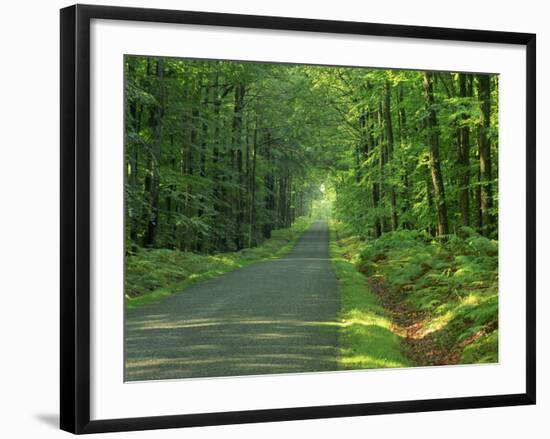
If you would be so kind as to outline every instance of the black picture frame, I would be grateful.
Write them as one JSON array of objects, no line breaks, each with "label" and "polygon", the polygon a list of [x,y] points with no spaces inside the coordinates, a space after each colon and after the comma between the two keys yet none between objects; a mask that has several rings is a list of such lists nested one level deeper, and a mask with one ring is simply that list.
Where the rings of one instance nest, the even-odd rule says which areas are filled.
[{"label": "black picture frame", "polygon": [[[184,11],[83,5],[74,5],[61,10],[61,60],[60,67],[61,101],[60,126],[61,134],[61,304],[61,349],[60,428],[76,434],[152,429],[337,417],[535,404],[536,396],[535,304],[536,224],[535,150],[536,138],[536,38],[535,34],[351,22]],[[515,394],[325,406],[143,417],[137,418],[90,420],[90,124],[90,23],[92,19],[119,20],[300,31],[473,42],[512,44],[526,46],[526,177],[526,293],[526,392]]]}]

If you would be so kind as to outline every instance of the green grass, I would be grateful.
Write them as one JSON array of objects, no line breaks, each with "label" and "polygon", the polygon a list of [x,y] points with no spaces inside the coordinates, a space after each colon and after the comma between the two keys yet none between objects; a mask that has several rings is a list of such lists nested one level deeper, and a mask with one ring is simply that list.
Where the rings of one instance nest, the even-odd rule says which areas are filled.
[{"label": "green grass", "polygon": [[385,285],[394,298],[403,308],[418,316],[421,321],[420,331],[415,336],[431,338],[431,345],[443,352],[457,352],[456,362],[464,363],[498,362],[498,243],[478,235],[470,229],[464,229],[461,236],[453,236],[445,243],[437,242],[423,232],[406,230],[387,233],[377,240],[363,241],[351,235],[344,241],[348,258],[364,273]]},{"label": "green grass", "polygon": [[401,353],[399,337],[391,331],[391,321],[387,316],[377,297],[369,288],[365,278],[357,269],[355,265],[347,260],[343,254],[346,249],[339,246],[336,239],[335,232],[331,226],[330,254],[333,267],[339,283],[341,302],[339,341],[340,349],[339,366],[343,369],[356,369],[402,367],[410,365],[408,361]]},{"label": "green grass", "polygon": [[218,276],[222,274],[258,261],[282,256],[293,248],[296,242],[311,223],[310,218],[299,218],[291,228],[273,231],[271,239],[265,241],[256,247],[235,252],[212,255],[205,255],[175,250],[159,249],[141,249],[134,255],[126,257],[125,290],[126,309],[133,309],[147,304],[154,303],[167,296],[180,292],[190,285],[202,281]]}]

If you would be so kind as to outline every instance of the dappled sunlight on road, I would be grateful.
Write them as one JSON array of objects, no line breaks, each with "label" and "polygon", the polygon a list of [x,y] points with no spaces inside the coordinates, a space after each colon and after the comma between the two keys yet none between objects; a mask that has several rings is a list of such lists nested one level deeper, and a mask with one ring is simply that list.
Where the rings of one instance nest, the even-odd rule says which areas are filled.
[{"label": "dappled sunlight on road", "polygon": [[339,323],[337,317],[339,306],[338,288],[328,253],[328,232],[326,222],[317,222],[306,232],[293,250],[284,258],[261,262],[193,286],[181,293],[165,299],[159,303],[128,312],[125,327],[126,381],[144,380],[324,371],[337,369]]}]

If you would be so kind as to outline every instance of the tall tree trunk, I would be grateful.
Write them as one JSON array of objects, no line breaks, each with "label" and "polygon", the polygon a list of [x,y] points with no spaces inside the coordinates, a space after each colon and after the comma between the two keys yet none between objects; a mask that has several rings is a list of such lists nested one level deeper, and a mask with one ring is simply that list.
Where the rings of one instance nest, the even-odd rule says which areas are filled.
[{"label": "tall tree trunk", "polygon": [[[134,141],[127,140],[127,144],[130,149],[129,154],[129,183],[132,193],[138,193],[138,171],[139,149],[139,145]],[[135,203],[130,204],[130,200],[127,200],[128,210],[128,215],[130,219],[130,239],[133,244],[137,244],[138,240],[138,216],[139,212]],[[130,105],[130,111],[133,123],[133,129],[135,137],[139,139],[141,112],[141,106],[138,106],[136,102],[132,102]]]},{"label": "tall tree trunk", "polygon": [[286,198],[287,205],[286,210],[285,227],[290,227],[294,220],[293,207],[293,179],[291,173],[288,178],[287,190],[288,192]]},{"label": "tall tree trunk", "polygon": [[[223,207],[221,202],[223,191],[221,182],[223,179],[222,174],[223,170],[221,162],[220,149],[221,138],[220,133],[222,124],[221,111],[221,104],[224,97],[219,87],[219,73],[215,73],[213,88],[214,90],[213,111],[213,116],[214,130],[212,142],[212,159],[213,187],[212,191],[213,201],[213,207],[215,215],[214,220],[216,222],[223,216]],[[222,250],[227,250],[227,241],[225,238],[225,231],[215,227],[215,234],[212,238],[214,248]]]},{"label": "tall tree trunk", "polygon": [[[166,210],[166,227],[168,238],[166,246],[173,249],[177,249],[177,227],[176,222],[174,219],[174,215],[177,210],[177,204],[174,200],[174,194],[177,189],[177,185],[174,180],[168,185],[168,189],[165,194]],[[174,134],[169,134],[169,145],[170,167],[174,170],[175,174],[178,170],[178,164],[176,159],[178,154],[175,147]]]},{"label": "tall tree trunk", "polygon": [[250,179],[251,169],[251,135],[255,132],[250,129],[251,121],[251,113],[245,119],[246,122],[244,130],[245,134],[245,143],[246,147],[245,158],[245,165],[243,189],[243,235],[245,235],[244,230],[247,227],[247,235],[245,238],[246,242],[242,244],[250,249],[251,240],[250,236],[251,224],[250,226],[251,210],[251,183]]},{"label": "tall tree trunk", "polygon": [[250,191],[249,189],[251,200],[250,198],[249,237],[249,247],[254,247],[257,245],[256,234],[256,171],[257,153],[258,131],[258,123],[256,119],[254,129],[252,151],[252,159],[250,181]]},{"label": "tall tree trunk", "polygon": [[[408,144],[407,127],[407,120],[406,111],[404,106],[403,87],[401,82],[398,87],[398,126],[400,142],[400,148],[404,149],[406,144]],[[402,158],[401,165],[403,171],[402,176],[403,188],[401,197],[402,201],[403,212],[406,216],[406,217],[410,215],[411,204],[410,199],[411,190],[409,177],[410,169],[409,171],[410,166],[409,162]],[[402,227],[406,229],[411,229],[412,225],[408,219],[405,219],[402,223]]]},{"label": "tall tree trunk", "polygon": [[481,175],[479,167],[479,152],[477,155],[478,166],[477,169],[477,183],[475,191],[476,209],[476,223],[479,231],[481,231],[483,227],[483,222],[481,204],[482,204],[481,199],[482,198],[481,191]]},{"label": "tall tree trunk", "polygon": [[[431,213],[433,211],[434,207],[433,187],[430,174],[430,170],[427,170],[426,175],[426,194],[428,209]],[[432,236],[436,236],[436,229],[434,223],[430,222],[427,229],[428,233]]]},{"label": "tall tree trunk", "polygon": [[[199,108],[201,104],[201,89],[200,84],[197,84],[190,93],[192,101],[192,106],[190,119],[189,123],[190,127],[189,142],[186,151],[186,174],[190,176],[195,175],[195,150],[198,149],[199,117],[200,113]],[[193,188],[191,182],[187,184],[185,192],[185,203],[184,214],[189,220],[195,216],[195,209],[193,205]],[[195,237],[195,231],[190,224],[185,228],[184,251],[190,251],[194,249]]]},{"label": "tall tree trunk", "polygon": [[236,181],[238,189],[236,191],[233,204],[234,208],[234,218],[235,224],[234,239],[236,250],[242,249],[244,245],[244,238],[242,228],[244,220],[243,199],[244,180],[243,175],[242,138],[242,127],[244,104],[244,98],[246,90],[244,85],[240,84],[235,88],[235,97],[233,123],[233,131],[232,160],[233,168],[236,172]]},{"label": "tall tree trunk", "polygon": [[284,228],[286,225],[286,210],[287,202],[286,204],[287,186],[287,182],[288,180],[286,175],[279,178],[278,197],[278,228]]},{"label": "tall tree trunk", "polygon": [[[378,189],[379,193],[378,197],[380,205],[385,208],[384,193],[385,195],[385,175],[384,168],[387,161],[387,146],[384,137],[384,130],[382,101],[380,101],[377,113],[377,122],[379,134],[378,138],[379,154],[379,182]],[[380,209],[379,214],[379,220],[381,233],[387,232],[385,217],[385,209]]]},{"label": "tall tree trunk", "polygon": [[[380,203],[379,195],[380,193],[380,185],[376,178],[372,178],[372,186],[371,190],[372,196],[372,207],[375,212],[373,224],[374,234],[376,238],[380,237],[382,233],[381,223],[379,219],[380,213],[379,207]],[[366,133],[365,153],[367,158],[370,154],[374,154],[375,142],[373,132],[375,128],[375,122],[376,118],[373,114],[371,110],[367,110],[366,121],[367,128]]]},{"label": "tall tree trunk", "polygon": [[[459,132],[459,144],[457,162],[457,167],[459,171],[458,185],[459,183],[458,193],[459,205],[462,223],[465,226],[470,226],[470,199],[469,195],[470,177],[470,131],[465,122],[470,116],[467,112],[463,112],[461,117],[462,119],[462,125]],[[470,75],[464,74],[459,74],[459,85],[460,97],[464,99],[471,96]]]},{"label": "tall tree trunk", "polygon": [[490,75],[477,75],[477,81],[478,97],[480,105],[481,115],[478,133],[479,163],[481,192],[481,200],[482,233],[487,236],[491,236],[495,229],[495,219],[492,210],[493,205],[492,194],[492,174],[491,149],[489,137],[490,123]]},{"label": "tall tree trunk", "polygon": [[[201,184],[206,180],[206,167],[209,132],[209,128],[208,130],[210,120],[208,120],[208,106],[210,99],[211,88],[207,79],[204,85],[204,96],[202,102],[203,115],[201,123],[200,157],[200,167],[199,174],[201,178]],[[203,252],[207,247],[207,243],[208,235],[199,230],[196,239],[196,250],[199,252]],[[203,206],[205,202],[205,197],[202,190],[200,191],[199,200],[199,206],[197,215],[200,220],[205,212]]]},{"label": "tall tree trunk", "polygon": [[438,236],[448,235],[449,231],[444,185],[441,170],[439,155],[439,132],[436,112],[434,106],[433,81],[433,73],[424,72],[424,91],[428,113],[427,122],[428,135],[429,139],[430,157],[430,165],[435,204],[438,220]]},{"label": "tall tree trunk", "polygon": [[[390,173],[391,171],[391,162],[393,157],[394,145],[394,139],[391,112],[391,89],[390,82],[386,81],[385,85],[384,114],[387,144],[387,151],[388,161],[390,165]],[[392,182],[390,180],[389,186],[391,213],[391,226],[393,231],[397,230],[398,226],[397,204],[395,188]]]},{"label": "tall tree trunk", "polygon": [[159,217],[160,168],[161,150],[163,128],[164,100],[164,62],[162,58],[158,58],[156,72],[157,80],[156,95],[158,104],[155,107],[152,114],[153,142],[151,150],[151,165],[149,185],[149,201],[150,213],[147,224],[147,228],[143,243],[147,247],[154,247],[156,244],[156,235]]},{"label": "tall tree trunk", "polygon": [[271,238],[271,233],[274,227],[273,223],[275,218],[275,180],[274,176],[271,150],[272,144],[270,133],[268,131],[267,136],[265,149],[266,149],[264,156],[265,156],[268,168],[264,176],[264,189],[265,193],[264,200],[264,206],[267,214],[262,227],[262,234],[265,240]]}]

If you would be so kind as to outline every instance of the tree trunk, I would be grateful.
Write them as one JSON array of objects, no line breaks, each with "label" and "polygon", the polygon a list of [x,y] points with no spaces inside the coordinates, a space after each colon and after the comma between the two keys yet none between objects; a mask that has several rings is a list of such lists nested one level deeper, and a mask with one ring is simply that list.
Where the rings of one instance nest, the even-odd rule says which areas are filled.
[{"label": "tree trunk", "polygon": [[265,193],[264,202],[264,206],[267,214],[262,227],[262,234],[265,240],[271,238],[271,233],[273,229],[273,223],[275,212],[275,181],[273,173],[273,169],[271,149],[271,137],[270,133],[267,133],[266,147],[265,156],[268,168],[264,176],[264,189]]},{"label": "tree trunk", "polygon": [[[372,186],[371,190],[372,196],[372,207],[375,212],[373,226],[375,238],[381,237],[382,231],[381,224],[379,220],[379,210],[380,198],[379,200],[380,187],[379,182],[376,181],[376,178],[372,178]],[[374,153],[375,141],[373,134],[373,131],[375,127],[375,118],[371,110],[367,110],[366,119],[366,126],[367,124],[366,134],[365,153],[366,157]]]},{"label": "tree trunk", "polygon": [[[401,82],[398,87],[398,126],[401,150],[408,144],[407,129],[407,120],[406,111],[404,106],[403,87]],[[403,187],[401,199],[402,199],[402,205],[405,218],[410,215],[411,204],[410,200],[411,188],[409,177],[409,173],[410,163],[403,158],[401,162],[402,172],[403,170],[402,177]],[[402,220],[402,227],[406,229],[411,229],[412,225],[409,219]]]},{"label": "tree trunk", "polygon": [[252,154],[252,160],[250,180],[250,193],[251,201],[250,199],[249,238],[249,247],[254,247],[257,245],[256,236],[256,172],[257,152],[258,130],[258,123],[256,120],[253,137]]},{"label": "tree trunk", "polygon": [[[127,140],[128,147],[130,148],[129,157],[129,183],[132,193],[137,194],[138,188],[138,169],[139,151],[138,144]],[[128,210],[128,215],[130,219],[130,239],[133,244],[136,244],[138,240],[138,209],[133,204],[130,208],[130,200],[127,200]],[[134,101],[130,105],[130,111],[133,122],[133,129],[136,137],[139,137],[141,113],[141,108]]]},{"label": "tree trunk", "polygon": [[235,169],[237,177],[236,181],[238,189],[236,191],[233,204],[234,208],[234,218],[235,224],[234,239],[236,250],[241,250],[244,245],[244,237],[242,231],[242,226],[244,221],[243,200],[243,187],[244,183],[243,174],[243,166],[242,147],[241,143],[242,137],[242,126],[244,103],[245,89],[244,85],[240,84],[235,89],[235,97],[233,123],[233,132],[232,159],[233,169]]},{"label": "tree trunk", "polygon": [[478,97],[480,105],[481,116],[478,134],[479,161],[481,194],[481,209],[482,227],[481,232],[487,236],[491,236],[495,229],[495,219],[492,210],[493,205],[492,194],[492,174],[491,149],[489,137],[490,123],[490,79],[489,75],[477,75]]},{"label": "tree trunk", "polygon": [[[394,139],[392,122],[391,111],[391,90],[389,81],[386,81],[385,88],[385,97],[384,114],[387,145],[387,154],[388,162],[391,167],[391,161],[393,157],[394,143]],[[393,231],[397,230],[398,226],[397,204],[395,188],[392,182],[390,180],[389,186],[391,213],[391,226]]]},{"label": "tree trunk", "polygon": [[[385,175],[384,168],[387,161],[387,146],[384,138],[383,123],[383,112],[382,103],[380,100],[377,115],[377,122],[379,134],[378,138],[379,156],[379,173],[378,196],[379,204],[383,207],[385,207],[384,197],[385,189]],[[379,212],[378,218],[380,225],[381,234],[387,232],[386,226],[384,209],[380,209]]]},{"label": "tree trunk", "polygon": [[[186,173],[190,176],[194,175],[195,171],[195,149],[197,149],[198,143],[199,108],[201,102],[200,98],[201,90],[199,84],[198,89],[195,89],[190,93],[192,101],[192,107],[190,121],[190,134],[189,143],[186,152]],[[195,215],[192,195],[193,189],[191,183],[188,183],[186,189],[186,197],[184,212],[185,216],[190,219]],[[190,251],[194,249],[195,235],[195,230],[189,225],[185,228],[184,249],[186,251]]]},{"label": "tree trunk", "polygon": [[287,178],[288,177],[284,176],[279,178],[279,184],[278,189],[279,193],[278,202],[278,228],[284,228],[286,225],[286,205],[287,207],[286,198],[287,191],[286,187],[287,183]]},{"label": "tree trunk", "polygon": [[159,213],[160,170],[161,148],[163,129],[162,122],[164,110],[164,63],[162,58],[157,58],[157,73],[156,71],[157,80],[156,94],[158,105],[156,105],[152,113],[153,143],[151,150],[151,167],[149,185],[149,199],[150,213],[147,224],[147,228],[143,243],[147,247],[154,247],[156,244],[156,234],[158,225]]},{"label": "tree trunk", "polygon": [[[220,161],[220,133],[222,122],[220,112],[221,108],[221,104],[223,97],[219,88],[219,75],[216,71],[213,87],[214,91],[213,108],[213,120],[214,126],[212,142],[212,171],[213,187],[212,191],[213,201],[213,207],[215,214],[214,221],[218,221],[222,213],[222,206],[220,202],[222,195],[221,181],[222,167]],[[224,250],[227,248],[224,231],[215,227],[215,234],[211,239],[214,248]]]},{"label": "tree trunk", "polygon": [[436,112],[434,106],[433,83],[433,73],[424,72],[424,91],[428,113],[427,124],[430,153],[430,165],[435,205],[438,219],[438,236],[448,235],[449,231],[444,186],[439,157],[439,136]]},{"label": "tree trunk", "polygon": [[479,150],[477,156],[477,184],[475,188],[476,216],[476,224],[480,232],[483,227],[483,223],[481,205],[481,176],[479,164]]},{"label": "tree trunk", "polygon": [[[201,125],[200,156],[200,167],[199,174],[201,178],[201,184],[206,178],[206,158],[208,146],[209,130],[209,122],[207,119],[207,114],[208,104],[210,100],[210,88],[207,80],[205,81],[204,88],[204,96],[202,102],[203,115]],[[207,246],[207,242],[206,242],[208,235],[198,231],[196,239],[196,250],[199,252],[203,252]],[[204,206],[205,199],[202,190],[199,196],[199,206],[197,214],[198,218],[201,219],[204,213],[203,204]]]},{"label": "tree trunk", "polygon": [[[458,191],[459,207],[461,215],[462,224],[465,226],[470,226],[470,199],[469,195],[470,177],[470,131],[465,122],[470,116],[466,112],[462,112],[462,125],[459,131],[459,144],[457,162],[457,167],[459,171],[458,182],[459,186]],[[470,75],[464,74],[459,74],[459,83],[460,97],[464,99],[471,96]]]}]

